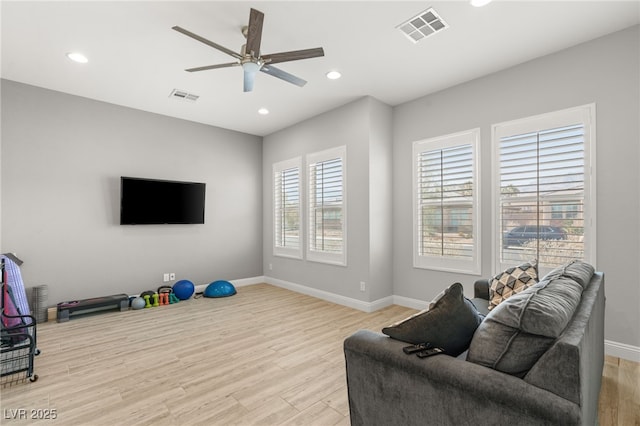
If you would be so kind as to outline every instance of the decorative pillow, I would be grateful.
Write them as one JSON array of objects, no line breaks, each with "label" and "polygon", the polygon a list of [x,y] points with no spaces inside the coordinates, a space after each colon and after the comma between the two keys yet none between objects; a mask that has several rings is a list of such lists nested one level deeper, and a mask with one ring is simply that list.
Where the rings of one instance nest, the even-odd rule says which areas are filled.
[{"label": "decorative pillow", "polygon": [[[561,334],[569,323],[581,299],[583,289],[581,284],[572,278],[575,270],[569,274],[555,273],[548,275],[540,282],[508,298],[491,311],[476,331],[470,344],[467,360],[512,375],[523,377]],[[580,270],[588,270],[584,265],[579,265]]]},{"label": "decorative pillow", "polygon": [[463,288],[460,283],[454,283],[440,295],[438,300],[431,304],[430,308],[413,315],[399,322],[382,329],[382,332],[392,338],[414,344],[429,342],[435,346],[443,348],[448,355],[457,356],[467,349],[475,331],[482,320],[482,316],[478,312],[472,302],[464,297]]},{"label": "decorative pillow", "polygon": [[489,296],[490,301],[488,309],[491,310],[509,297],[522,291],[538,282],[537,265],[537,261],[534,261],[522,264],[508,269],[493,277],[490,281]]}]

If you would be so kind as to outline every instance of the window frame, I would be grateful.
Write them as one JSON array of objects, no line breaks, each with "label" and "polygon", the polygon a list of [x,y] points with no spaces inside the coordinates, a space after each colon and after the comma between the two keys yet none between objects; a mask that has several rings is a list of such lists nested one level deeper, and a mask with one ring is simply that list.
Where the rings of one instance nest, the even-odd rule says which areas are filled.
[{"label": "window frame", "polygon": [[[479,147],[480,143],[480,128],[472,129],[413,142],[412,163],[412,176],[413,226],[412,230],[413,238],[413,267],[418,268],[476,275],[481,275],[481,224],[480,175],[479,171],[480,157]],[[472,217],[471,221],[472,227],[472,245],[471,249],[472,255],[471,260],[445,256],[431,256],[421,254],[420,246],[421,242],[421,218],[419,213],[420,203],[420,185],[418,179],[420,171],[419,159],[422,152],[427,152],[462,146],[470,145],[472,154],[472,174],[473,178],[472,185],[471,207]]]},{"label": "window frame", "polygon": [[[304,236],[303,205],[304,201],[302,157],[297,157],[291,159],[278,162],[273,164],[272,180],[273,186],[273,255],[297,259],[303,259]],[[287,247],[279,244],[278,217],[282,207],[278,197],[278,175],[284,172],[296,168],[298,169],[298,203],[297,207],[298,219],[298,247]]]},{"label": "window frame", "polygon": [[[501,201],[500,146],[501,138],[535,132],[540,133],[548,130],[561,128],[577,124],[582,124],[584,128],[584,193],[582,197],[583,209],[584,249],[584,261],[594,265],[596,264],[596,167],[596,107],[594,103],[579,106],[494,124],[492,126],[492,136],[491,147],[493,155],[492,180],[492,231],[494,236],[492,251],[494,257],[493,268],[493,274],[513,266],[513,261],[504,262],[502,256],[502,222],[500,205]],[[554,268],[550,266],[538,265],[539,275],[544,275]],[[564,196],[553,201],[563,202],[573,198],[569,196]]]},{"label": "window frame", "polygon": [[[342,266],[347,266],[347,167],[346,146],[341,146],[306,155],[307,203],[307,229],[306,260]],[[312,248],[315,232],[313,219],[315,206],[313,202],[315,194],[312,190],[311,185],[314,180],[311,176],[313,165],[334,160],[338,158],[341,159],[341,237],[342,249],[340,253],[318,250]]]}]

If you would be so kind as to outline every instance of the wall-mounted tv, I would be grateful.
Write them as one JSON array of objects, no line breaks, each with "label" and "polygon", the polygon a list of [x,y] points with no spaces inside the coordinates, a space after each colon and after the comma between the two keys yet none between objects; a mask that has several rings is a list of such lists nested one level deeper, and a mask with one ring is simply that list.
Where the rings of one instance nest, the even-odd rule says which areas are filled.
[{"label": "wall-mounted tv", "polygon": [[173,181],[131,177],[121,177],[120,225],[179,224],[204,224],[206,183]]}]

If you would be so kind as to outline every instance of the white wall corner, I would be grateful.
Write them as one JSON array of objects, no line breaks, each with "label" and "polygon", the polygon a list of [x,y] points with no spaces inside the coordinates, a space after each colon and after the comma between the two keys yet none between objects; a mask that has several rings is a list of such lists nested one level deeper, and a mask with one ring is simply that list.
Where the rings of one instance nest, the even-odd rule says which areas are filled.
[{"label": "white wall corner", "polygon": [[374,312],[381,309],[385,308],[394,304],[394,296],[389,296],[382,298],[370,303],[370,307],[372,309],[365,312]]}]

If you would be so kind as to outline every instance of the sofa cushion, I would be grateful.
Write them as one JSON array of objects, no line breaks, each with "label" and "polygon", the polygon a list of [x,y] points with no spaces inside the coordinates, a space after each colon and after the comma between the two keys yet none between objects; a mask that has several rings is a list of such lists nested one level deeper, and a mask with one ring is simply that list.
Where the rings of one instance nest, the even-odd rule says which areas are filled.
[{"label": "sofa cushion", "polygon": [[434,346],[443,348],[448,355],[456,356],[465,351],[468,347],[474,332],[482,320],[482,316],[478,312],[472,302],[464,297],[463,286],[459,283],[454,283],[442,293],[431,303],[429,308],[413,315],[401,321],[382,329],[383,333],[395,339],[414,344],[426,342],[431,342]]},{"label": "sofa cushion", "polygon": [[532,261],[508,269],[496,275],[490,280],[489,297],[490,302],[489,307],[490,311],[501,303],[501,302],[535,284],[538,282],[537,265],[537,261]]},{"label": "sofa cushion", "polygon": [[501,303],[490,312],[476,331],[470,344],[467,360],[488,367],[510,374],[523,377],[543,353],[548,349],[567,326],[580,302],[583,288],[580,282],[576,281],[572,277],[584,278],[584,273],[590,269],[593,275],[593,269],[589,264],[571,262],[563,267],[553,271],[540,282],[509,298]]},{"label": "sofa cushion", "polygon": [[589,283],[594,273],[594,267],[588,263],[580,260],[572,260],[558,267],[547,274],[542,280],[548,280],[560,277],[566,277],[575,280],[584,289]]}]

